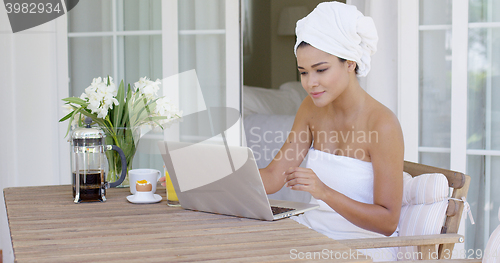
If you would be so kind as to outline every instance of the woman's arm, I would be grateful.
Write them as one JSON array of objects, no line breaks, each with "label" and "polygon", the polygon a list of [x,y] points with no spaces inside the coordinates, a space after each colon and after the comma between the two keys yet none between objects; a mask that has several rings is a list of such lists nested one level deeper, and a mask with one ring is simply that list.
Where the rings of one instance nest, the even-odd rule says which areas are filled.
[{"label": "woman's arm", "polygon": [[311,107],[314,105],[310,97],[306,97],[299,108],[297,113],[290,133],[282,147],[271,162],[266,168],[260,169],[260,172],[267,194],[271,194],[280,190],[285,183],[285,179],[286,177],[284,173],[288,168],[298,166],[301,164],[308,152],[308,150],[312,142],[312,135],[308,125],[311,112]]},{"label": "woman's arm", "polygon": [[397,229],[402,201],[403,183],[402,175],[404,162],[403,158],[404,150],[404,146],[402,132],[399,123],[394,115],[387,114],[378,120],[372,128],[378,138],[374,138],[369,147],[369,153],[373,167],[374,175],[374,204],[367,204],[356,201],[328,187],[319,180],[312,170],[299,167],[290,168],[287,172],[287,185],[292,189],[310,192],[315,198],[323,201],[345,218],[352,223],[364,229],[380,233],[386,235],[390,235]]}]

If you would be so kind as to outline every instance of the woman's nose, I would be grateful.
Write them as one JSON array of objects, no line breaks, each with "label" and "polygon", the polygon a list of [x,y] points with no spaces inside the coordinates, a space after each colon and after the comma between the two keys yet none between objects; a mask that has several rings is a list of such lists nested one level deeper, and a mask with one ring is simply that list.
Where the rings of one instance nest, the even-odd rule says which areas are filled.
[{"label": "woman's nose", "polygon": [[318,86],[318,80],[317,76],[314,75],[316,74],[308,74],[307,85],[308,87],[313,88],[317,86]]}]

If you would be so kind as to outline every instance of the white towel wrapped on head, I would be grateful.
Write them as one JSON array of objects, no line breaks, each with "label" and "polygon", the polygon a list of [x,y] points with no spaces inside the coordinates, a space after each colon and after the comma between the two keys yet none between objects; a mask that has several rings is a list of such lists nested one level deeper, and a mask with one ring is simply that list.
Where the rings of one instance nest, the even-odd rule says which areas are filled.
[{"label": "white towel wrapped on head", "polygon": [[373,21],[371,17],[366,17],[354,6],[336,2],[323,2],[318,5],[309,15],[297,22],[296,27],[296,31],[297,39],[294,50],[296,55],[298,45],[303,41],[318,49],[341,58],[357,62],[358,68],[358,76],[362,77],[366,76],[370,69],[370,56],[375,53],[378,40],[377,32]]}]

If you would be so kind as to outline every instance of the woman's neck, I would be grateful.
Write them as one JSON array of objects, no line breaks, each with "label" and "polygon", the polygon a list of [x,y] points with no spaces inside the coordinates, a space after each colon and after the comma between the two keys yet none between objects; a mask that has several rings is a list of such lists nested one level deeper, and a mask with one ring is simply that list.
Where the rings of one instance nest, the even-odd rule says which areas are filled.
[{"label": "woman's neck", "polygon": [[354,115],[364,106],[366,99],[367,93],[361,87],[355,75],[354,78],[350,80],[348,87],[344,91],[344,92],[337,97],[328,107],[330,112],[334,112],[337,114],[341,114],[346,117]]}]

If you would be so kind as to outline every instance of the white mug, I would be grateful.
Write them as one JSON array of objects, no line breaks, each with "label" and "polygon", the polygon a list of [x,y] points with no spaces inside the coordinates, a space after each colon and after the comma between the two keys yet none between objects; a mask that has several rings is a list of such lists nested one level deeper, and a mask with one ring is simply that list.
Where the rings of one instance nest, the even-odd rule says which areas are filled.
[{"label": "white mug", "polygon": [[130,193],[134,194],[136,193],[136,183],[137,181],[146,180],[151,183],[152,187],[152,193],[156,192],[157,183],[161,176],[161,172],[159,170],[151,169],[131,169],[133,170],[129,170]]}]

